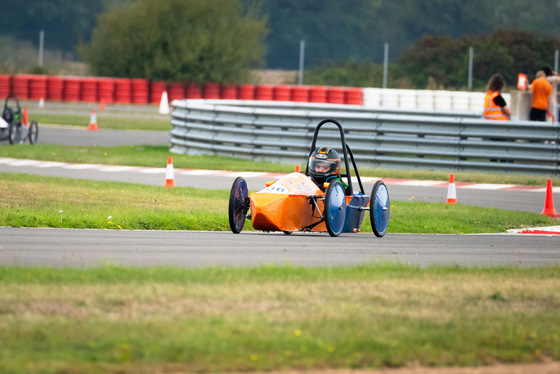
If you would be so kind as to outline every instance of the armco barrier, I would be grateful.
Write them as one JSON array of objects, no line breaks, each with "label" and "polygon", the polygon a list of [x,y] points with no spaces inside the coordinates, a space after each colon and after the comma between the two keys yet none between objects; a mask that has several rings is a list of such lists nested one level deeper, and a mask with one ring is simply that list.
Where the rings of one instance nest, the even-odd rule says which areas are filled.
[{"label": "armco barrier", "polygon": [[[529,173],[560,176],[560,132],[558,127],[551,123],[520,121],[486,121],[472,113],[458,113],[413,110],[380,110],[359,106],[281,102],[198,100],[172,101],[171,134],[171,152],[179,153],[220,155],[285,163],[300,163],[307,159],[315,125],[325,118],[334,118],[341,122],[344,127],[347,142],[351,147],[358,165],[365,168],[433,169],[451,171],[492,171]],[[335,127],[320,134],[319,144],[340,148],[338,131]]]}]

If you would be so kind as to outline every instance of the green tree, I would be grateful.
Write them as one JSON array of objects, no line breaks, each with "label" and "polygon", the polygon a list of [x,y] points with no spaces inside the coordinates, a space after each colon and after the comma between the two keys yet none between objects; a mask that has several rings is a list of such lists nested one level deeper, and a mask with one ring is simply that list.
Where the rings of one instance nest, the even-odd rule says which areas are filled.
[{"label": "green tree", "polygon": [[311,68],[353,59],[362,62],[371,60],[376,57],[383,58],[383,43],[372,43],[371,35],[368,35],[368,27],[375,18],[376,0],[367,0],[264,0],[263,11],[269,15],[269,24],[272,31],[266,40],[270,48],[267,57],[267,67],[275,69],[281,68],[294,70],[298,69],[300,41],[305,39],[305,68]]},{"label": "green tree", "polygon": [[94,1],[88,0],[26,0],[22,1],[0,0],[0,6],[2,17],[0,24],[0,35],[11,35],[15,40],[30,41],[36,46],[38,45],[40,29],[45,31],[45,49],[60,50],[73,53],[79,41],[89,41],[91,30],[95,27],[96,17],[105,7],[108,2],[121,2],[125,0],[98,0]]},{"label": "green tree", "polygon": [[257,4],[245,7],[238,1],[226,0],[139,0],[134,3],[119,7],[112,7],[100,16],[90,44],[82,46],[81,53],[90,64],[94,74],[107,76],[130,77],[138,77],[156,80],[231,83],[239,83],[245,79],[250,68],[259,67],[265,52],[264,41],[267,32],[266,19],[258,17],[259,11]]},{"label": "green tree", "polygon": [[502,74],[509,85],[515,86],[518,73],[526,73],[532,80],[537,70],[546,65],[553,67],[554,50],[560,49],[560,39],[539,35],[533,32],[514,30],[500,30],[489,35],[481,35],[457,38],[426,36],[404,51],[397,62],[408,75],[414,87],[419,88],[426,88],[429,82],[434,82],[439,87],[457,89],[466,88],[468,81],[468,58],[469,48],[473,47],[474,52],[473,67],[473,87],[477,89],[483,88],[491,76],[498,72]]}]

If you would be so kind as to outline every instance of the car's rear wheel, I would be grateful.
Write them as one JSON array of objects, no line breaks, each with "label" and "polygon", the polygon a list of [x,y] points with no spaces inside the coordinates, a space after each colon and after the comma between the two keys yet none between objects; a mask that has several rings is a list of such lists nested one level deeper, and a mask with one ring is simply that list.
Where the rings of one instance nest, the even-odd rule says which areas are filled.
[{"label": "car's rear wheel", "polygon": [[244,226],[249,205],[248,189],[246,181],[241,177],[237,177],[233,183],[230,194],[228,214],[230,227],[233,233],[237,234],[240,233]]}]

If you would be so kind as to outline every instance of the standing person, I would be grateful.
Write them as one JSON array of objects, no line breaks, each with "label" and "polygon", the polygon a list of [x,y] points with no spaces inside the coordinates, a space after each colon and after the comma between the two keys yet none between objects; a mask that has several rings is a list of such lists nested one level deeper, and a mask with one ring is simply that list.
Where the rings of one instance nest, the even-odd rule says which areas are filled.
[{"label": "standing person", "polygon": [[500,73],[495,73],[490,79],[487,86],[487,92],[484,101],[484,114],[483,112],[484,119],[491,120],[509,120],[511,114],[510,109],[501,94],[501,90],[505,88],[505,81]]},{"label": "standing person", "polygon": [[552,92],[552,88],[551,84],[547,81],[545,72],[543,70],[539,70],[536,74],[536,79],[531,83],[530,89],[533,94],[532,103],[530,114],[530,121],[538,121],[545,122],[547,113],[551,107],[550,102],[550,97]]},{"label": "standing person", "polygon": [[558,115],[559,115],[557,108],[557,87],[560,82],[560,76],[557,72],[553,71],[548,67],[544,66],[541,70],[543,70],[546,76],[547,81],[552,85],[552,91],[550,101],[552,114],[555,116],[555,122],[559,121]]}]

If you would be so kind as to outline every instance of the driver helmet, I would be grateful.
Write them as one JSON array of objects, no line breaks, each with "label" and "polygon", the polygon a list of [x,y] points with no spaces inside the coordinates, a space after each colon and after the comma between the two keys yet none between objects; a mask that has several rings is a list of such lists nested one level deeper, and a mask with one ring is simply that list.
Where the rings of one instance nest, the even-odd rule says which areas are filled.
[{"label": "driver helmet", "polygon": [[2,114],[2,118],[7,122],[9,123],[13,121],[14,119],[14,114],[12,109],[8,107],[5,107]]},{"label": "driver helmet", "polygon": [[317,184],[321,185],[329,179],[333,177],[337,177],[340,175],[341,159],[337,151],[329,147],[319,147],[312,152],[309,158],[308,167],[309,173]]}]

